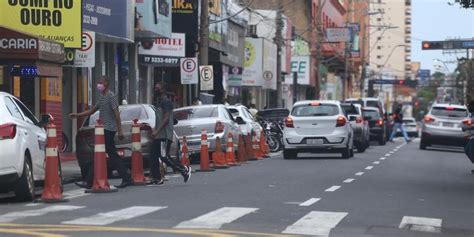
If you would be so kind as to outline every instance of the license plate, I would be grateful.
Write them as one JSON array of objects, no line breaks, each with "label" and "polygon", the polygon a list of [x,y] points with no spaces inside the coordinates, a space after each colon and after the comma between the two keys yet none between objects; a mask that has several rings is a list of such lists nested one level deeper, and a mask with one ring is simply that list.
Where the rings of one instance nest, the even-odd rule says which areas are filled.
[{"label": "license plate", "polygon": [[307,139],[306,142],[308,145],[323,145],[323,140],[321,139]]}]

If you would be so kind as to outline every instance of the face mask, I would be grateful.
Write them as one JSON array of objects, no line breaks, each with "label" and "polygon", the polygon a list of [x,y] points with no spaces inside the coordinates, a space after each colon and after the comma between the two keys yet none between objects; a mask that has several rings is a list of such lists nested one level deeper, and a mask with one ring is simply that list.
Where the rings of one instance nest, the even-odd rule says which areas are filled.
[{"label": "face mask", "polygon": [[105,88],[104,84],[100,83],[97,84],[97,89],[99,92],[103,92],[105,89]]}]

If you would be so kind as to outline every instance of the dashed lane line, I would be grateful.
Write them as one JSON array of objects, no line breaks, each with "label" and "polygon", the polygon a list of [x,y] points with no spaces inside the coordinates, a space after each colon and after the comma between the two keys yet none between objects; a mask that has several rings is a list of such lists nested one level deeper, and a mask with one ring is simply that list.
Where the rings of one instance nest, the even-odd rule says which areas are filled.
[{"label": "dashed lane line", "polygon": [[343,183],[350,183],[354,181],[356,179],[349,178],[345,180],[344,179]]},{"label": "dashed lane line", "polygon": [[333,186],[325,190],[325,192],[333,192],[339,189],[340,188],[342,187],[340,186]]},{"label": "dashed lane line", "polygon": [[299,205],[299,206],[303,206],[305,207],[310,206],[317,202],[321,200],[320,198],[312,198],[300,204]]},{"label": "dashed lane line", "polygon": [[359,176],[361,176],[365,173],[363,172],[358,172],[354,175]]},{"label": "dashed lane line", "polygon": [[364,169],[369,170],[373,169],[373,166],[368,166]]}]

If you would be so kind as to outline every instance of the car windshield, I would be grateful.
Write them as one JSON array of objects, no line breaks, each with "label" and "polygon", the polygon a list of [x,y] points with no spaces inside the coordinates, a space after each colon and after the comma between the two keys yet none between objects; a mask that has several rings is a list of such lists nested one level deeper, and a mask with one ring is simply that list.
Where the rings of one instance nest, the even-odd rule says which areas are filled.
[{"label": "car windshield", "polygon": [[368,100],[367,102],[366,100],[366,106],[369,107],[374,107],[378,108],[379,106],[379,105],[378,101],[372,101]]},{"label": "car windshield", "polygon": [[379,113],[377,111],[371,110],[364,110],[365,117],[371,117],[371,119],[379,119],[381,118]]},{"label": "car windshield", "polygon": [[238,117],[239,115],[239,111],[237,109],[233,108],[229,108],[228,110],[230,111],[233,117]]},{"label": "car windshield", "polygon": [[359,114],[355,106],[347,105],[343,105],[341,106],[346,113],[350,115],[357,115]]},{"label": "car windshield", "polygon": [[346,102],[348,103],[361,105],[362,107],[362,102],[359,100],[347,100]]},{"label": "car windshield", "polygon": [[463,108],[444,107],[433,107],[431,114],[435,116],[450,117],[454,117],[463,118],[468,116],[467,110]]},{"label": "car windshield", "polygon": [[197,108],[193,108],[178,110],[174,112],[174,116],[178,121],[185,120],[196,119],[214,117],[218,117],[218,112],[217,107],[195,107]]},{"label": "car windshield", "polygon": [[292,116],[299,117],[320,116],[333,116],[339,114],[339,111],[338,106],[330,104],[321,104],[316,106],[310,105],[300,105],[295,107],[292,112]]}]

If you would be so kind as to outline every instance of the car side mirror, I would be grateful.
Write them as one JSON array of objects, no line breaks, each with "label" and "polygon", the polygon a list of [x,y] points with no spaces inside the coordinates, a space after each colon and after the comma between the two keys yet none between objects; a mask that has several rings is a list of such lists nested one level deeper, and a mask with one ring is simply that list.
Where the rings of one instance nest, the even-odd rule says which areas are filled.
[{"label": "car side mirror", "polygon": [[243,125],[247,123],[243,120],[243,118],[239,116],[240,117],[238,117],[234,120],[238,123],[236,124]]},{"label": "car side mirror", "polygon": [[178,124],[178,120],[176,119],[174,119],[173,122],[174,125],[177,125]]},{"label": "car side mirror", "polygon": [[373,118],[370,116],[366,116],[365,115],[364,120],[371,120]]},{"label": "car side mirror", "polygon": [[357,117],[352,115],[353,116],[349,116],[349,121],[356,121],[357,119]]},{"label": "car side mirror", "polygon": [[53,117],[49,114],[43,114],[42,116],[41,114],[41,119],[40,124],[43,126],[45,126],[50,123],[50,122],[52,118]]}]

